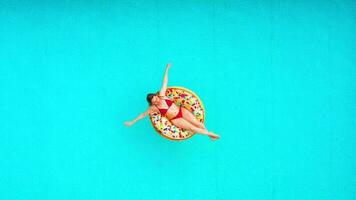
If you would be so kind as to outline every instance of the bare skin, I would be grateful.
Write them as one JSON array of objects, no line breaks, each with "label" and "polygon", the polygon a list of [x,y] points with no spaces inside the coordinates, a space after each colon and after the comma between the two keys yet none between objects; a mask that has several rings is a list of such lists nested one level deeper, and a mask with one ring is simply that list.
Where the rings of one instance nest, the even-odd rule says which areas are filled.
[{"label": "bare skin", "polygon": [[[183,107],[182,108],[182,118],[175,119],[171,120],[172,124],[183,129],[190,131],[194,133],[197,133],[209,136],[213,140],[219,139],[221,137],[214,133],[207,130],[203,123],[196,119],[196,117],[190,111]],[[163,83],[159,94],[154,96],[151,101],[152,105],[148,107],[146,111],[142,113],[133,120],[123,123],[127,126],[131,126],[139,120],[145,117],[154,112],[159,112],[158,108],[167,110],[168,106],[164,100],[169,98],[165,95],[167,87],[168,79],[168,72],[172,64],[167,64],[163,80]],[[179,113],[179,108],[174,102],[167,111],[166,116],[169,120],[175,116]]]}]

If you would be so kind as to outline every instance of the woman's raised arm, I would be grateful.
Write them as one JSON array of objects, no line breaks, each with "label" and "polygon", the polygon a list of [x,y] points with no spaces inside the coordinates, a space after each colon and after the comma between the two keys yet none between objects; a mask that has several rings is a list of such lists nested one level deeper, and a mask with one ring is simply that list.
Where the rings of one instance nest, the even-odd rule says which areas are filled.
[{"label": "woman's raised arm", "polygon": [[168,72],[171,66],[171,64],[167,64],[164,76],[162,85],[161,89],[159,93],[160,96],[165,96],[166,91],[168,82]]}]

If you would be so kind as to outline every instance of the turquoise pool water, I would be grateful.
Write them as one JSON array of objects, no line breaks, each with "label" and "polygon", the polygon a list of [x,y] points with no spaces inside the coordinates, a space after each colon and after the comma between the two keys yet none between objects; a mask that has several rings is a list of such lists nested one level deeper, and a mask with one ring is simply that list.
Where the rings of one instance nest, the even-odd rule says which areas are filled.
[{"label": "turquoise pool water", "polygon": [[[198,200],[223,199],[336,200],[356,199],[356,101],[356,59],[355,55],[356,45],[356,5],[354,1],[228,1],[8,1],[0,1],[0,200],[78,200],[157,199]],[[160,137],[154,130],[147,118],[128,128],[122,125],[124,121],[132,119],[147,108],[146,93],[156,91],[160,88],[165,66],[169,62],[173,63],[169,76],[169,85],[184,86],[196,92],[204,103],[207,112],[206,127],[221,135],[221,140],[212,143],[208,137],[197,135],[185,142],[173,142]]]}]

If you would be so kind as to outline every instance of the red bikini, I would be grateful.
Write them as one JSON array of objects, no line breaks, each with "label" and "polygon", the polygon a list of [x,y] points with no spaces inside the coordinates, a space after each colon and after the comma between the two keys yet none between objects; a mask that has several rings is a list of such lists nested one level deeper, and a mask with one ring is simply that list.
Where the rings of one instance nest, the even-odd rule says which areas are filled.
[{"label": "red bikini", "polygon": [[[164,116],[167,112],[169,108],[170,108],[173,103],[174,102],[169,99],[164,99],[166,103],[168,106],[168,108],[166,109],[161,109],[156,106],[159,111],[161,114],[162,115]],[[177,118],[182,118],[182,106],[180,106],[179,109],[179,111],[177,115],[171,119],[169,120],[179,119]]]}]

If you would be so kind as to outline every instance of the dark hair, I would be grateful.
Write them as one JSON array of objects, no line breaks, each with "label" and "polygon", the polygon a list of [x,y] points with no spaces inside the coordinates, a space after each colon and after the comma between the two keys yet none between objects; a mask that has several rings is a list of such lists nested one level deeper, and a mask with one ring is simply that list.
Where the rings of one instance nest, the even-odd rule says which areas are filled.
[{"label": "dark hair", "polygon": [[157,94],[153,93],[149,93],[149,95],[148,93],[146,99],[150,106],[152,105],[152,98]]}]

